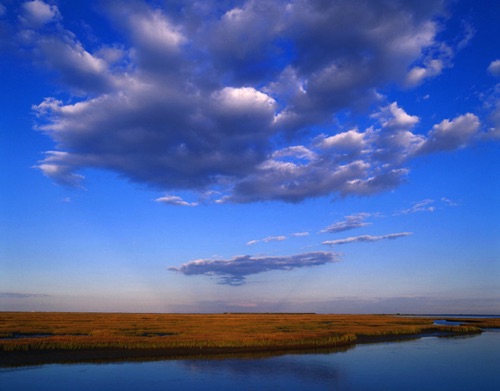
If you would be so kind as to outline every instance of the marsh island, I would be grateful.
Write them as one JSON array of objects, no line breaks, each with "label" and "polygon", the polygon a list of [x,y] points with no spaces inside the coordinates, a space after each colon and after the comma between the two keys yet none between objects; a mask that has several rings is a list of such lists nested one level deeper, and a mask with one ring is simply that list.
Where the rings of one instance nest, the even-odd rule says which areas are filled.
[{"label": "marsh island", "polygon": [[186,314],[100,313],[1,312],[0,317],[0,365],[16,365],[52,362],[152,358],[171,358],[185,356],[237,353],[284,351],[343,347],[359,343],[408,339],[428,335],[449,336],[479,333],[485,328],[500,327],[500,318],[454,318],[453,323],[437,322],[434,317],[386,315],[354,315],[263,313]]}]

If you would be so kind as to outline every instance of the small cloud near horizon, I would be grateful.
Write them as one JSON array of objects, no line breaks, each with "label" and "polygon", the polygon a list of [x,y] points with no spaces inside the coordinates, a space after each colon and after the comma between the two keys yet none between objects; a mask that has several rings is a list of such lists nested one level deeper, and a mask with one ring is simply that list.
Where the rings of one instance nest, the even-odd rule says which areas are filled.
[{"label": "small cloud near horizon", "polygon": [[0,292],[0,298],[3,299],[23,299],[41,297],[48,297],[51,295],[43,294],[30,294],[26,293],[6,292]]}]

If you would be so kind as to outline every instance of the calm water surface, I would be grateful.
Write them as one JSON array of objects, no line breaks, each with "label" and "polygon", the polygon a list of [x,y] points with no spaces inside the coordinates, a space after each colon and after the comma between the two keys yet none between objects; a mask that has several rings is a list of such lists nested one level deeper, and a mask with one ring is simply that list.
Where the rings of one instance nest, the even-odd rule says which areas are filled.
[{"label": "calm water surface", "polygon": [[412,341],[360,345],[343,352],[324,354],[292,354],[268,358],[254,359],[173,360],[168,361],[97,364],[57,364],[34,367],[0,368],[0,390],[121,390],[239,390],[347,390],[351,391],[366,390],[427,390],[452,391],[467,390],[500,390],[500,331],[490,331],[478,336],[445,338],[428,337]]}]

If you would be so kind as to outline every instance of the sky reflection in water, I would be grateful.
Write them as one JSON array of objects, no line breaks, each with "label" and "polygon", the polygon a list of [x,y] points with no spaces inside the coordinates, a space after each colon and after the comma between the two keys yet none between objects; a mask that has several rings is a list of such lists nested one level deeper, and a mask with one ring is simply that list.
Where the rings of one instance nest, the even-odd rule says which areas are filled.
[{"label": "sky reflection in water", "polygon": [[480,336],[470,337],[438,338],[432,337],[411,341],[361,345],[343,352],[328,354],[297,354],[258,359],[181,360],[134,363],[52,365],[28,368],[0,369],[0,388],[8,390],[85,390],[92,389],[121,390],[151,390],[155,389],[182,390],[263,390],[272,389],[295,390],[419,390],[487,390],[500,389],[500,379],[498,372],[500,332],[487,332]]}]

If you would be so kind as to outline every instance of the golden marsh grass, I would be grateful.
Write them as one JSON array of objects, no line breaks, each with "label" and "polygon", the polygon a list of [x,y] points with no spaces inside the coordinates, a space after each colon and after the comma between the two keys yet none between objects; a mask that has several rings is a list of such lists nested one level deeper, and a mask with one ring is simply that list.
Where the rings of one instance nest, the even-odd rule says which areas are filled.
[{"label": "golden marsh grass", "polygon": [[160,349],[166,353],[192,349],[213,349],[223,351],[332,347],[352,344],[360,341],[388,337],[394,338],[432,332],[467,333],[481,332],[480,327],[500,327],[499,319],[471,319],[463,326],[435,326],[433,318],[380,315],[332,315],[310,314],[140,314],[118,313],[50,313],[0,312],[0,354],[16,351],[37,351],[105,349]]}]

